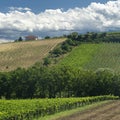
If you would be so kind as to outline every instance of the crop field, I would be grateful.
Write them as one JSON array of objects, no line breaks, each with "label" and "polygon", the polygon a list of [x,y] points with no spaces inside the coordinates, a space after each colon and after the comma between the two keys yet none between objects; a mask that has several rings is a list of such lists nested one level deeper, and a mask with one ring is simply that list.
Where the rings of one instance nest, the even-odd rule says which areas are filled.
[{"label": "crop field", "polygon": [[52,39],[48,40],[34,41],[24,42],[8,43],[4,44],[0,44],[0,71],[9,71],[17,68],[18,67],[25,67],[25,68],[30,66],[34,64],[36,62],[38,62],[42,60],[49,52],[50,51],[58,44],[61,42],[62,42],[66,39],[64,38],[60,38],[62,39]]},{"label": "crop field", "polygon": [[83,44],[75,48],[69,53],[68,54],[68,55],[59,61],[58,65],[65,65],[77,67],[81,67],[92,59],[92,57],[96,52],[98,48],[99,50],[99,44]]},{"label": "crop field", "polygon": [[94,102],[104,101],[105,100],[109,100],[118,99],[118,97],[112,96],[95,96],[97,97],[92,97],[74,98],[65,98],[47,99],[35,99],[17,100],[0,100],[0,120],[29,120],[35,118],[39,118],[39,117],[47,115],[56,113],[58,112],[67,110],[75,108],[84,106],[85,105],[90,104]]},{"label": "crop field", "polygon": [[116,72],[120,72],[120,44],[118,43],[101,43],[99,44],[83,44],[79,46],[72,50],[73,51],[69,53],[65,58],[61,59],[58,65],[63,65],[74,66],[76,68],[81,68],[81,67],[86,69],[95,70],[99,68],[108,68],[112,69]]},{"label": "crop field", "polygon": [[102,45],[101,43],[99,48],[90,61],[84,66],[85,68],[95,70],[99,68],[109,68],[115,71],[116,72],[120,72],[120,44],[118,43],[103,43]]}]

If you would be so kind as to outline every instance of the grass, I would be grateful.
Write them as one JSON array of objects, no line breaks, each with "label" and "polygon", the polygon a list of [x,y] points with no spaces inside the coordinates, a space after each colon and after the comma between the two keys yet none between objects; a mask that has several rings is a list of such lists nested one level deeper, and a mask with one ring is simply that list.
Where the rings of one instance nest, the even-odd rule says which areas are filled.
[{"label": "grass", "polygon": [[95,70],[99,68],[109,68],[115,71],[116,72],[120,72],[120,44],[118,43],[102,43],[98,44],[83,44],[73,49],[72,52],[70,52],[67,56],[63,58],[59,61],[58,66],[64,65],[73,66],[75,67],[73,68],[81,68],[81,67],[86,69]]},{"label": "grass", "polygon": [[58,65],[65,65],[77,67],[81,67],[87,63],[91,60],[93,55],[96,53],[97,49],[99,49],[99,44],[83,44],[73,49],[72,52],[71,52],[64,58],[59,61]]},{"label": "grass", "polygon": [[43,58],[48,55],[49,51],[50,51],[59,43],[64,41],[65,39],[66,38],[63,38],[59,39],[52,39],[48,40],[34,41],[24,42],[8,43],[4,44],[0,44],[0,71],[8,71],[16,69],[18,67],[22,67],[26,68],[32,65],[36,62],[38,62],[42,61]]},{"label": "grass", "polygon": [[109,68],[115,71],[116,72],[120,72],[120,44],[118,43],[102,43],[104,44],[100,44],[100,46],[98,50],[91,60],[84,66],[84,68],[89,69],[95,70],[99,68]]},{"label": "grass", "polygon": [[65,111],[59,113],[53,114],[55,115],[50,115],[38,118],[39,119],[33,119],[36,120],[55,120],[59,118],[69,116],[76,113],[81,112],[86,110],[91,109],[95,107],[99,106],[106,103],[111,102],[109,101],[103,101],[101,102],[97,102],[89,105],[85,105],[85,106],[74,109]]}]

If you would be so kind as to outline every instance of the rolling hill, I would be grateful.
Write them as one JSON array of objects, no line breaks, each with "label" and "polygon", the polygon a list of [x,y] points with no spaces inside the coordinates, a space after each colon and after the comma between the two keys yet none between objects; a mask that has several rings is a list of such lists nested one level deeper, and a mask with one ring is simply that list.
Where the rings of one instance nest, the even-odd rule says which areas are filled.
[{"label": "rolling hill", "polygon": [[50,51],[58,44],[64,41],[66,39],[64,38],[60,38],[56,39],[42,40],[35,41],[19,42],[10,43],[0,44],[0,71],[8,71],[16,69],[18,67],[22,67],[26,68],[32,65],[36,62],[38,62],[42,60],[42,59],[48,55],[49,51]]},{"label": "rolling hill", "polygon": [[[120,36],[120,32],[107,32],[105,38],[103,38],[107,41],[104,43],[104,41],[98,44],[97,43],[89,42],[84,43],[84,42],[78,46],[73,48],[72,51],[64,55],[61,55],[60,60],[58,57],[57,61],[57,65],[55,66],[64,66],[62,65],[72,66],[76,69],[77,68],[81,68],[93,70],[96,70],[100,68],[108,68],[112,69],[116,72],[120,72],[120,45],[117,41],[119,40]],[[42,61],[42,59],[46,57],[51,50],[53,50],[53,48],[60,43],[66,40],[66,38],[61,38],[57,39],[53,39],[37,41],[21,42],[8,43],[4,44],[0,44],[0,71],[8,71],[13,70],[19,67],[23,67],[26,68],[34,64],[34,63]],[[111,42],[108,40],[117,40],[114,42]],[[99,37],[101,33],[98,33],[98,35]],[[82,35],[83,38],[86,35]],[[90,33],[87,35],[90,36]]]},{"label": "rolling hill", "polygon": [[101,68],[109,68],[115,71],[116,72],[120,72],[120,44],[118,43],[104,43],[94,44],[86,43],[88,44],[83,44],[73,49],[72,52],[71,52],[65,57],[59,61],[58,66],[65,65],[70,66],[74,66],[74,68],[81,68],[81,67],[86,69],[95,70]]}]

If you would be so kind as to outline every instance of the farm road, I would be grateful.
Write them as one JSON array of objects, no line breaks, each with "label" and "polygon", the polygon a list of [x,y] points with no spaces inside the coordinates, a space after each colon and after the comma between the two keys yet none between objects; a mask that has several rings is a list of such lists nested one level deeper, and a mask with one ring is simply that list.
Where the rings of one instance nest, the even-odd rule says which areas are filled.
[{"label": "farm road", "polygon": [[120,120],[120,101],[118,100],[114,101],[113,101],[95,108],[87,110],[86,111],[77,113],[70,116],[57,119],[58,120]]}]

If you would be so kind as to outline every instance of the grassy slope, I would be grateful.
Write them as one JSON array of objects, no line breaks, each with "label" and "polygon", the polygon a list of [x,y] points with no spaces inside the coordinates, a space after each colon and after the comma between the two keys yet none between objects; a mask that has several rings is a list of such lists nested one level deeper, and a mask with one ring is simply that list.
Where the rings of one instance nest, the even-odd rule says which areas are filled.
[{"label": "grassy slope", "polygon": [[104,43],[100,45],[99,49],[92,59],[93,60],[90,60],[88,64],[85,65],[85,68],[93,69],[94,70],[98,68],[108,68],[112,69],[116,72],[120,72],[120,44],[116,43]]},{"label": "grassy slope", "polygon": [[99,49],[99,44],[83,44],[73,49],[72,52],[69,53],[66,57],[59,61],[58,65],[65,65],[77,67],[82,67],[82,66],[90,61],[95,53],[96,53],[97,49]]},{"label": "grassy slope", "polygon": [[12,70],[18,67],[25,67],[25,68],[32,65],[36,62],[41,61],[49,52],[51,50],[59,43],[65,40],[66,39],[63,38],[59,39],[54,39],[39,41],[20,42],[14,43],[0,44],[0,71],[7,71]]},{"label": "grassy slope", "polygon": [[99,44],[83,44],[78,47],[77,47],[63,59],[60,61],[58,65],[68,65],[73,66],[77,68],[80,67],[84,67],[82,68],[89,69],[87,68],[94,70],[98,69],[99,68],[110,68],[116,71],[116,72],[120,72],[120,44],[116,43],[103,43]]}]

